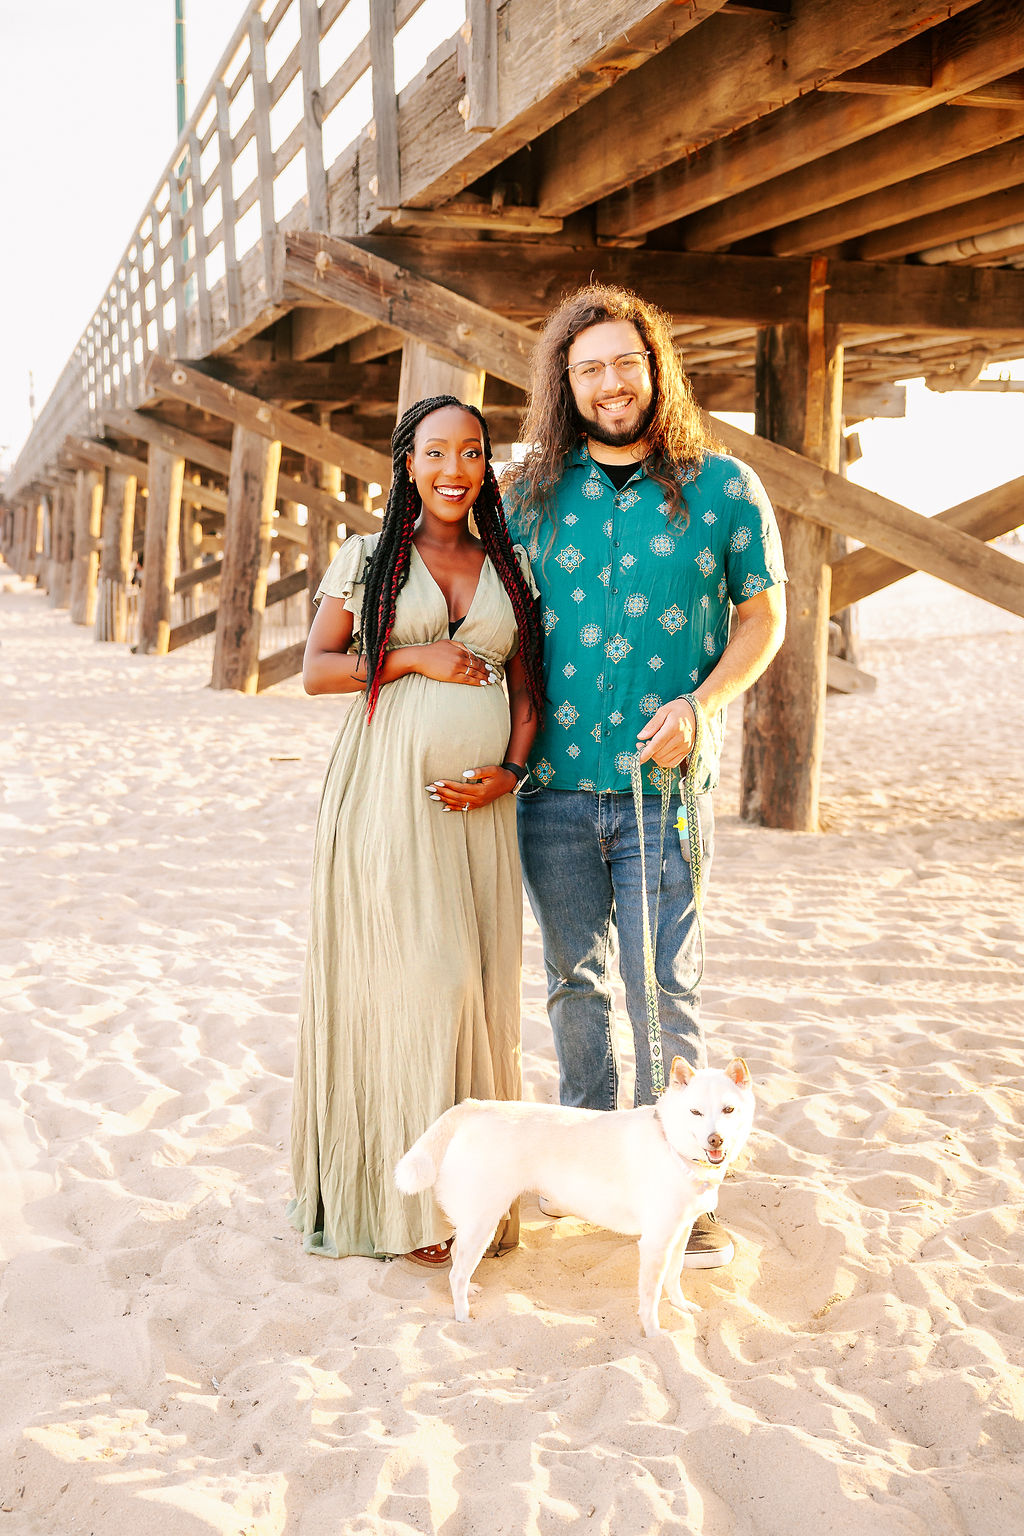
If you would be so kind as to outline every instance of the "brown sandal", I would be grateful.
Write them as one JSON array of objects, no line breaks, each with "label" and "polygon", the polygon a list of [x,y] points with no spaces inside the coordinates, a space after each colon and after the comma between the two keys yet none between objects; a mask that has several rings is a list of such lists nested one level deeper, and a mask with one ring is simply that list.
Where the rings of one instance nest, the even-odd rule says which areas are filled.
[{"label": "brown sandal", "polygon": [[413,1250],[405,1255],[407,1259],[416,1264],[430,1268],[441,1268],[447,1266],[451,1260],[451,1250],[453,1239],[450,1238],[437,1245],[427,1246]]}]

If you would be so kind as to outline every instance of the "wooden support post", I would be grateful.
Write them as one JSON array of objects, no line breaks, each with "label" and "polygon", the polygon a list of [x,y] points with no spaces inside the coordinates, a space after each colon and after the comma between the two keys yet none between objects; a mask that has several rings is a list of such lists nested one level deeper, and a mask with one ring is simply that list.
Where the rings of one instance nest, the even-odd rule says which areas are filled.
[{"label": "wooden support post", "polygon": [[74,489],[69,485],[61,484],[57,487],[52,504],[52,546],[48,584],[51,605],[58,608],[66,608],[69,604],[72,547],[74,526]]},{"label": "wooden support post", "polygon": [[128,617],[127,596],[130,573],[137,488],[136,476],[115,469],[108,474],[103,508],[101,553],[97,588],[94,633],[96,641],[126,642],[128,633]]},{"label": "wooden support post", "polygon": [[320,25],[320,10],[318,0],[299,0],[300,42],[300,65],[303,90],[303,136],[309,208],[309,229],[324,232],[328,226],[327,184],[323,155],[319,37]]},{"label": "wooden support post", "polygon": [[[308,507],[307,587],[308,615],[310,624],[315,612],[313,600],[325,573],[340,546],[339,529],[343,508],[339,502],[337,513],[322,508]],[[307,478],[314,481],[320,490],[336,498],[340,493],[342,485],[342,472],[338,466],[327,462],[307,459]],[[320,425],[330,430],[330,412],[319,412]]]},{"label": "wooden support post", "polygon": [[440,394],[450,394],[461,400],[478,408],[482,406],[484,386],[486,375],[484,370],[440,356],[423,341],[410,338],[403,345],[397,412],[399,418],[418,400]]},{"label": "wooden support post", "polygon": [[255,694],[258,680],[260,633],[265,602],[273,516],[282,443],[238,426],[234,427],[224,542],[224,561],[217,618],[211,687]]},{"label": "wooden support post", "polygon": [[499,94],[497,27],[498,0],[466,0],[466,20],[462,32],[467,48],[466,75],[466,94],[463,114],[467,130],[488,133],[496,129],[499,122],[498,98]]},{"label": "wooden support post", "polygon": [[73,623],[92,627],[95,619],[97,582],[99,562],[99,542],[104,494],[104,474],[102,470],[84,469],[76,473],[73,547],[71,577],[70,616]]},{"label": "wooden support post", "polygon": [[[797,831],[817,832],[827,667],[831,532],[777,507],[788,573],[786,642],[770,668],[746,695],[741,783],[741,816],[762,825]],[[756,434],[781,444],[834,471],[838,469],[841,428],[842,350],[836,329],[824,323],[825,263],[816,258],[812,263],[808,324],[773,326],[761,331],[757,340]]]},{"label": "wooden support post", "polygon": [[184,471],[184,459],[151,445],[148,451],[148,494],[143,562],[142,598],[137,649],[141,653],[166,654],[171,623],[171,600],[173,591],[175,558],[178,544]]},{"label": "wooden support post", "polygon": [[[284,578],[293,574],[302,566],[302,546],[292,540],[278,536],[275,542],[275,546],[278,556],[280,577]],[[281,516],[293,522],[298,522],[298,507],[296,503],[287,500],[278,502]],[[292,621],[295,604],[292,598],[283,599],[281,623],[286,625]]]}]

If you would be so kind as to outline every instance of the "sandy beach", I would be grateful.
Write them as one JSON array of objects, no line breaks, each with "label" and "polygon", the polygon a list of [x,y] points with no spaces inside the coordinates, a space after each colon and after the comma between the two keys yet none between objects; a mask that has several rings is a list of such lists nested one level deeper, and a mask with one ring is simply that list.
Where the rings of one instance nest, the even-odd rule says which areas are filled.
[{"label": "sandy beach", "polygon": [[[744,1055],[758,1090],[756,1129],[718,1207],[738,1246],[728,1269],[683,1279],[703,1313],[691,1320],[662,1305],[663,1336],[645,1341],[636,1322],[636,1245],[575,1220],[547,1221],[528,1197],[520,1250],[482,1264],[473,1324],[454,1324],[446,1277],[398,1263],[308,1258],[285,1219],[289,1101],[313,820],[340,701],[305,698],[297,680],[256,699],[208,690],[209,655],[144,658],[94,639],[0,564],[0,1014],[0,1359],[0,1536],[336,1536],[340,1533],[545,1536],[568,1527],[609,1536],[668,1531],[713,1536],[1013,1536],[1024,1529],[1024,1158],[1024,623],[919,574],[861,605],[860,664],[879,680],[876,692],[830,697],[820,837],[757,830],[738,821],[739,719],[729,734],[708,915],[705,1021],[713,1063]],[[536,929],[528,920],[523,987],[526,1096],[552,1102],[558,1094]]]}]

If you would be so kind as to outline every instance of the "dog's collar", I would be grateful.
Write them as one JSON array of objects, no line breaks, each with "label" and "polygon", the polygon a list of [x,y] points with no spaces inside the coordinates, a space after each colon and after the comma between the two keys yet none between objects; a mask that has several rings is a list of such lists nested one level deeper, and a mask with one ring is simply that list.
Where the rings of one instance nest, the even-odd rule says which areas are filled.
[{"label": "dog's collar", "polygon": [[726,1170],[726,1162],[716,1165],[705,1159],[684,1156],[671,1142],[667,1135],[663,1121],[655,1104],[654,1111],[654,1118],[666,1144],[671,1153],[687,1168],[700,1171],[706,1179],[709,1175],[713,1180],[720,1181],[724,1178]]}]

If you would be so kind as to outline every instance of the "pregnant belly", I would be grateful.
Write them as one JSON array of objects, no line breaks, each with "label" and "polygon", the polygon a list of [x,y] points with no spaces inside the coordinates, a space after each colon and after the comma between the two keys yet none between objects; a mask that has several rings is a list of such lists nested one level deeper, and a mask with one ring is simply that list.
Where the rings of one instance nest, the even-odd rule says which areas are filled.
[{"label": "pregnant belly", "polygon": [[418,734],[424,783],[439,779],[458,780],[465,769],[500,763],[505,755],[509,732],[509,716],[507,700],[503,688],[493,684],[481,687],[439,683],[429,679],[421,679],[424,685],[421,703],[422,715]]}]

